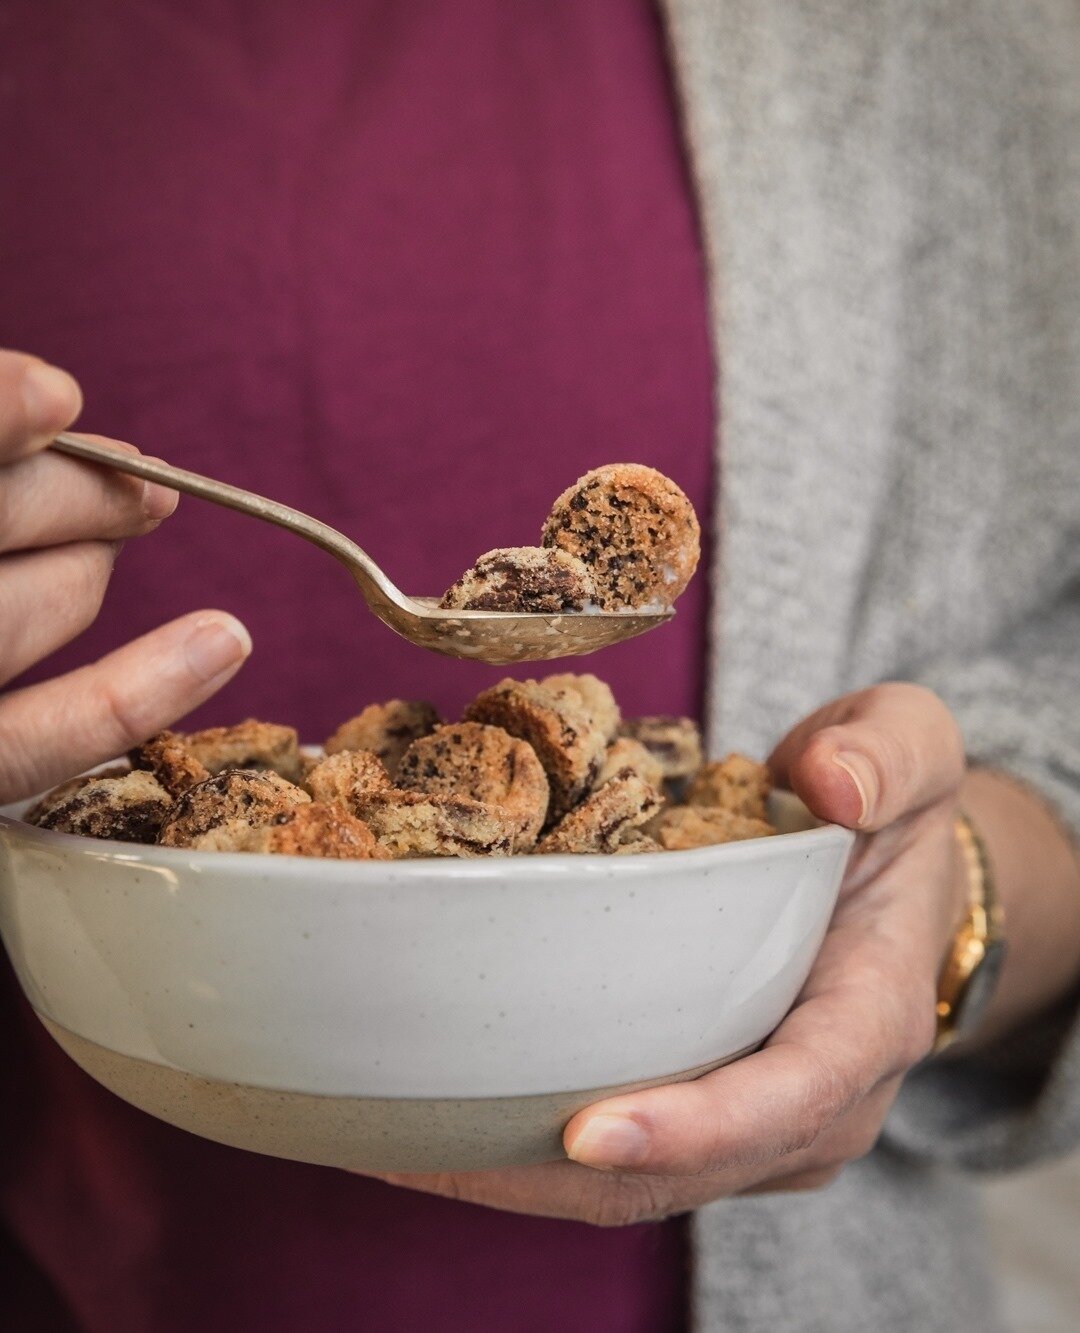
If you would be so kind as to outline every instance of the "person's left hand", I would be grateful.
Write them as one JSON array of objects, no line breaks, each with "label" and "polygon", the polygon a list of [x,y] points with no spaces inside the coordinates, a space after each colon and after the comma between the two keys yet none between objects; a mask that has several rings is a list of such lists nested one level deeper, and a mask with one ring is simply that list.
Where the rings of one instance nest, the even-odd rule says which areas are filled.
[{"label": "person's left hand", "polygon": [[861,831],[826,940],[797,1004],[760,1051],[694,1081],[616,1097],[576,1114],[563,1134],[569,1160],[540,1166],[462,1173],[383,1175],[390,1183],[513,1211],[615,1226],[665,1217],[735,1194],[814,1189],[833,1180],[845,1164],[871,1151],[904,1074],[931,1050],[938,973],[965,905],[964,873],[952,828],[965,761],[957,726],[938,697],[914,685],[885,684],[834,701],[797,726],[776,749],[769,763],[779,783],[790,786],[816,815]]}]

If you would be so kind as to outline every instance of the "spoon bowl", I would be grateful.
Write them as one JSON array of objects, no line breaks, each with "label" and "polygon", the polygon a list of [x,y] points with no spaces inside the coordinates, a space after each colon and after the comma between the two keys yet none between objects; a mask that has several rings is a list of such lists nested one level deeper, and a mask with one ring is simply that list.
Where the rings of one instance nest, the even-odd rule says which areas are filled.
[{"label": "spoon bowl", "polygon": [[209,501],[282,527],[327,551],[350,570],[370,610],[387,626],[417,646],[448,656],[499,664],[585,655],[643,633],[670,620],[674,610],[587,611],[558,614],[448,610],[439,608],[438,599],[404,595],[362,548],[334,528],[299,511],[255,493],[137,454],[129,454],[73,433],[61,433],[49,446],[64,454],[124,472]]}]

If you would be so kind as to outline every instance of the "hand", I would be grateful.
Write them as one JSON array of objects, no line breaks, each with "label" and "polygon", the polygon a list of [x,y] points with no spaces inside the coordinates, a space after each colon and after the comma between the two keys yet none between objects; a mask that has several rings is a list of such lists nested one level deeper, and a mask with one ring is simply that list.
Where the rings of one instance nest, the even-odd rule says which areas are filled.
[{"label": "hand", "polygon": [[[76,381],[63,371],[25,354],[0,350],[0,687],[84,630],[97,615],[122,540],[151,531],[176,508],[177,495],[169,490],[47,451],[44,446],[79,415],[82,399]],[[31,795],[89,766],[118,755],[202,702],[233,675],[251,648],[246,632],[231,616],[211,611],[182,617],[88,667],[59,678],[0,696],[0,804]]]},{"label": "hand", "polygon": [[938,697],[916,686],[890,683],[836,700],[793,729],[769,761],[779,782],[793,788],[817,816],[861,831],[826,940],[798,1003],[760,1051],[692,1082],[616,1097],[580,1112],[565,1128],[564,1144],[570,1160],[542,1166],[470,1173],[383,1176],[392,1183],[519,1212],[615,1225],[665,1217],[735,1194],[811,1189],[830,1182],[844,1165],[872,1149],[903,1075],[931,1050],[938,973],[964,908],[966,885],[952,827],[965,760],[957,727]]}]

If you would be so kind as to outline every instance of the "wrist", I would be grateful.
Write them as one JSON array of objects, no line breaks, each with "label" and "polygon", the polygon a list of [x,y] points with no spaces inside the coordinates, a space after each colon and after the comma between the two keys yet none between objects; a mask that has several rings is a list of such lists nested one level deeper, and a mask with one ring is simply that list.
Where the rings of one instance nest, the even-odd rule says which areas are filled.
[{"label": "wrist", "polygon": [[1046,1013],[1075,991],[1080,979],[1080,864],[1067,834],[1044,802],[1025,786],[1010,778],[987,769],[974,769],[966,777],[960,799],[984,841],[1008,930],[1009,956],[975,1038],[965,1037],[964,1049],[989,1042]]}]

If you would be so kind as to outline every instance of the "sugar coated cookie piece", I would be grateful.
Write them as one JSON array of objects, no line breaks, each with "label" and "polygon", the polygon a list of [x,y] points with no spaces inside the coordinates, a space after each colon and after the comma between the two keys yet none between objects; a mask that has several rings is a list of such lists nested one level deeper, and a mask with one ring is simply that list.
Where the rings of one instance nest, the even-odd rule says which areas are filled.
[{"label": "sugar coated cookie piece", "polygon": [[461,795],[504,810],[514,819],[515,829],[512,852],[522,852],[534,845],[547,816],[550,794],[548,779],[536,753],[528,742],[511,736],[503,728],[475,722],[442,725],[431,734],[412,743],[400,762],[396,780],[399,788],[426,793]]},{"label": "sugar coated cookie piece", "polygon": [[176,847],[196,847],[206,834],[228,825],[230,829],[228,836],[239,836],[242,826],[256,827],[287,811],[293,806],[310,800],[308,794],[273,771],[229,769],[189,789],[178,798],[160,829],[158,841],[161,845]]},{"label": "sugar coated cookie piece", "polygon": [[666,781],[690,778],[702,764],[702,747],[699,729],[691,719],[666,716],[648,716],[624,721],[620,727],[620,735],[639,741],[660,764]]},{"label": "sugar coated cookie piece", "polygon": [[731,753],[724,760],[705,764],[691,781],[686,798],[688,804],[703,807],[719,807],[750,818],[760,820],[766,820],[766,799],[772,787],[771,779],[766,766],[738,753]]},{"label": "sugar coated cookie piece", "polygon": [[509,856],[517,831],[517,821],[507,812],[466,797],[392,789],[373,794],[364,802],[363,817],[382,845],[393,858]]},{"label": "sugar coated cookie piece", "polygon": [[131,751],[129,757],[133,769],[150,771],[174,799],[194,785],[205,780],[211,776],[210,770],[199,760],[185,742],[184,737],[166,729]]},{"label": "sugar coated cookie piece", "polygon": [[615,737],[621,720],[621,713],[610,687],[596,676],[590,673],[557,673],[545,677],[539,682],[543,687],[569,697],[580,703],[594,725],[603,733],[605,740],[609,741]]},{"label": "sugar coated cookie piece", "polygon": [[628,737],[618,737],[608,745],[594,783],[594,789],[598,788],[622,770],[629,769],[658,790],[662,789],[664,774],[661,764],[640,742]]},{"label": "sugar coated cookie piece", "polygon": [[401,757],[412,741],[431,732],[441,721],[436,709],[427,701],[392,700],[370,705],[356,716],[343,723],[324,744],[327,756],[346,750],[367,750],[376,754],[393,778]]},{"label": "sugar coated cookie piece", "polygon": [[209,728],[180,737],[184,746],[213,775],[232,769],[271,770],[290,782],[299,782],[303,769],[296,730],[290,727],[248,719],[234,726]]},{"label": "sugar coated cookie piece", "polygon": [[605,735],[595,724],[578,697],[572,693],[553,690],[534,680],[519,681],[507,678],[478,695],[465,711],[465,719],[500,727],[513,736],[528,742],[536,753],[549,781],[551,794],[548,817],[555,821],[572,808],[592,784],[605,748]]},{"label": "sugar coated cookie piece", "polygon": [[389,855],[380,845],[369,827],[337,803],[312,802],[295,806],[275,816],[267,823],[254,827],[234,821],[205,835],[197,843],[198,849],[318,857],[332,859],[389,859]]},{"label": "sugar coated cookie piece", "polygon": [[554,614],[579,611],[595,600],[596,589],[590,571],[580,559],[559,548],[517,547],[495,549],[480,556],[475,563],[443,596],[439,607],[449,609]]},{"label": "sugar coated cookie piece", "polygon": [[645,832],[656,840],[665,850],[685,850],[736,841],[769,836],[776,830],[766,821],[747,817],[719,807],[677,806],[665,809],[647,825]]},{"label": "sugar coated cookie piece", "polygon": [[73,794],[85,785],[99,779],[121,777],[132,771],[128,765],[112,765],[93,774],[81,775],[59,784],[44,795],[22,815],[24,822],[33,825],[40,825],[42,820],[52,809],[68,799]]},{"label": "sugar coated cookie piece", "polygon": [[392,785],[385,767],[376,754],[363,750],[344,750],[328,756],[311,767],[304,778],[304,787],[318,803],[336,802],[355,813],[360,810],[366,797],[375,792],[389,790]]},{"label": "sugar coated cookie piece", "polygon": [[113,769],[103,773],[72,780],[53,791],[28,813],[27,820],[42,828],[94,838],[152,844],[172,806],[172,797],[153,775],[145,772]]},{"label": "sugar coated cookie piece", "polygon": [[670,605],[683,591],[697,567],[700,554],[700,526],[690,501],[676,484],[652,468],[636,464],[612,464],[587,473],[558,497],[543,528],[542,545],[560,548],[578,557],[591,571],[596,587],[596,603],[605,610]]},{"label": "sugar coated cookie piece", "polygon": [[659,792],[630,769],[623,769],[568,813],[536,846],[537,854],[615,853],[628,830],[644,823],[660,809],[661,800]]}]

